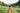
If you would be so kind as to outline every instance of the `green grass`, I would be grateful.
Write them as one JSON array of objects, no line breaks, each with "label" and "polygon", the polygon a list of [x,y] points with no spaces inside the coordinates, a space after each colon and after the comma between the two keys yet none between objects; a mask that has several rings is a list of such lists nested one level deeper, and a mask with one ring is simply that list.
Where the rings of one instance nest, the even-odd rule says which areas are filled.
[{"label": "green grass", "polygon": [[[0,9],[1,8],[0,10],[2,10],[2,12],[8,13],[9,12],[5,10],[10,6],[4,6],[0,5]],[[18,10],[20,11],[20,10],[19,6],[15,6],[13,7],[14,11],[16,10],[17,12],[18,13],[20,13],[20,12],[18,12]],[[15,13],[15,12],[14,12],[14,13]]]}]

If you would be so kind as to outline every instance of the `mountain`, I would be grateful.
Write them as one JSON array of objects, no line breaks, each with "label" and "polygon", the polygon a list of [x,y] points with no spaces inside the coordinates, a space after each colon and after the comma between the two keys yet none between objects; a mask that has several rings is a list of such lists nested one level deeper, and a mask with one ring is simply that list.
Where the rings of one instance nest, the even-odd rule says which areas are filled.
[{"label": "mountain", "polygon": [[11,5],[13,6],[20,6],[20,0],[18,3],[14,4]]},{"label": "mountain", "polygon": [[3,2],[0,1],[0,5],[7,6],[9,6]]}]

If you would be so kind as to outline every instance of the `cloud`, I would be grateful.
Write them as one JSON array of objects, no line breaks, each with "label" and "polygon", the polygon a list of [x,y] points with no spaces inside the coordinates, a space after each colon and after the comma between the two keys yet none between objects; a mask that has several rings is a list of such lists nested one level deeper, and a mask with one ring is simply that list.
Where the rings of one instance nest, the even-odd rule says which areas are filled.
[{"label": "cloud", "polygon": [[10,4],[18,2],[20,0],[0,0],[3,2],[7,4]]}]

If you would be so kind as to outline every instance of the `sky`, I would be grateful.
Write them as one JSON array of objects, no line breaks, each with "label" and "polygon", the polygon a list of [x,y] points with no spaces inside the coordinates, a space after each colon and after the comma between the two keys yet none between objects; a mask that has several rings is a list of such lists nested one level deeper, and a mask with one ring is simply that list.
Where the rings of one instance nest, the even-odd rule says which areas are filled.
[{"label": "sky", "polygon": [[19,1],[20,0],[0,0],[1,1],[7,4],[13,4]]}]

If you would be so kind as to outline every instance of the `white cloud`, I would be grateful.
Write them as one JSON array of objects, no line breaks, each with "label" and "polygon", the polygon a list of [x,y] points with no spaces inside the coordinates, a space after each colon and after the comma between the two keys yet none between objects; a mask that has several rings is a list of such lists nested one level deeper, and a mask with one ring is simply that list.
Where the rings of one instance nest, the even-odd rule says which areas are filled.
[{"label": "white cloud", "polygon": [[14,3],[15,3],[19,1],[20,0],[0,0],[3,2],[7,4],[11,3],[9,4]]}]

